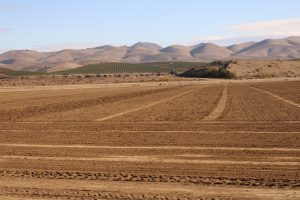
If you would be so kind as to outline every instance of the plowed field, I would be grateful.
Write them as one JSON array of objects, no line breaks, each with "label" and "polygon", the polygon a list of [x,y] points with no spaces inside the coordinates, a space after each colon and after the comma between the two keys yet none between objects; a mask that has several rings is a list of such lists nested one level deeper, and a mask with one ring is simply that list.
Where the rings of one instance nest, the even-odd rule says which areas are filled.
[{"label": "plowed field", "polygon": [[300,82],[291,82],[283,81],[271,83],[240,83],[228,82],[212,84],[159,85],[115,87],[59,89],[44,90],[4,91],[0,92],[0,199],[7,200],[60,199],[83,200],[110,199],[177,199],[300,199],[300,98],[299,94]]}]

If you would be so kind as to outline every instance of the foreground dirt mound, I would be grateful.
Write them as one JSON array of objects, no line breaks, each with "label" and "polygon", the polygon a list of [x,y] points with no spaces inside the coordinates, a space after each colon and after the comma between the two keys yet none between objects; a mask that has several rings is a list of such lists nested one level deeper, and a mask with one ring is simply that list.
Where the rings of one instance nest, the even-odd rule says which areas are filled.
[{"label": "foreground dirt mound", "polygon": [[255,60],[235,60],[229,65],[228,69],[235,74],[236,77],[241,78],[261,78],[282,77],[299,77],[300,75],[300,60],[286,61],[269,61],[263,60],[265,61],[259,60],[261,61]]}]

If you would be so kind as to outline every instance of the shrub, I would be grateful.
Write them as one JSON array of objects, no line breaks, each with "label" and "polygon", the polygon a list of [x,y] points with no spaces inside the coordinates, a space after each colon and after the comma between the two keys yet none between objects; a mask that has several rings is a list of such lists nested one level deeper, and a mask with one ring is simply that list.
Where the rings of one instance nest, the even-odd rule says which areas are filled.
[{"label": "shrub", "polygon": [[196,69],[192,69],[185,72],[181,74],[180,75],[180,76],[184,77],[188,77],[205,78],[219,78],[230,79],[235,77],[234,73],[230,72],[227,68],[223,67],[222,68],[216,69],[206,68]]}]

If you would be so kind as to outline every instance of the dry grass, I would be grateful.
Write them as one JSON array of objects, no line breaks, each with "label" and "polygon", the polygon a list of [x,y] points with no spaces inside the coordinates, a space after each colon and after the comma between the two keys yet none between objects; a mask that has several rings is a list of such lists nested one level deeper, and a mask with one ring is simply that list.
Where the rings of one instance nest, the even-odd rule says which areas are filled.
[{"label": "dry grass", "polygon": [[232,72],[239,78],[265,78],[286,77],[299,77],[300,75],[300,62],[299,60],[291,61],[277,61],[257,60],[237,60],[230,64],[229,69]]}]

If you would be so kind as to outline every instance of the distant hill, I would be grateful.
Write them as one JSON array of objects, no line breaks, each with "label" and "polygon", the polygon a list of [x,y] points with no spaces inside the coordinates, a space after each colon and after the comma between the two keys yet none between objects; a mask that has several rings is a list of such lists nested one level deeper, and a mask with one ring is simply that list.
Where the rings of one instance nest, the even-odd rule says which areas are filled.
[{"label": "distant hill", "polygon": [[237,59],[235,58],[250,59],[270,60],[279,59],[293,59],[300,58],[300,37],[289,37],[289,38],[273,40],[269,39],[258,42],[251,42],[236,44],[226,47],[219,46],[211,43],[202,43],[194,46],[172,45],[164,48],[154,43],[139,42],[131,46],[121,46],[117,47],[109,45],[106,45],[93,48],[75,50],[69,49],[56,52],[41,52],[29,50],[23,50],[11,51],[0,54],[0,67],[15,70],[44,71],[53,71],[66,70],[76,68],[90,64],[96,64],[102,62],[139,63],[158,62],[173,62],[177,61],[196,62],[207,62],[222,59]]},{"label": "distant hill", "polygon": [[235,44],[227,47],[227,49],[229,49],[232,53],[236,53],[256,43],[254,42],[247,42],[245,43]]},{"label": "distant hill", "polygon": [[255,43],[233,54],[232,57],[238,58],[257,59],[291,59],[300,58],[300,37],[290,37],[290,38],[275,40],[269,39],[261,41],[262,42]]},{"label": "distant hill", "polygon": [[217,45],[211,43],[207,43],[205,44],[199,45],[191,51],[192,56],[195,57],[199,58],[203,60],[209,60],[224,59],[229,58],[232,52],[228,49],[224,47],[221,47]]},{"label": "distant hill", "polygon": [[162,48],[162,47],[156,44],[152,43],[145,43],[139,42],[130,47],[128,47],[127,51],[123,58],[125,60],[128,62],[130,62],[134,63],[143,61],[148,58],[147,57],[158,54]]}]

